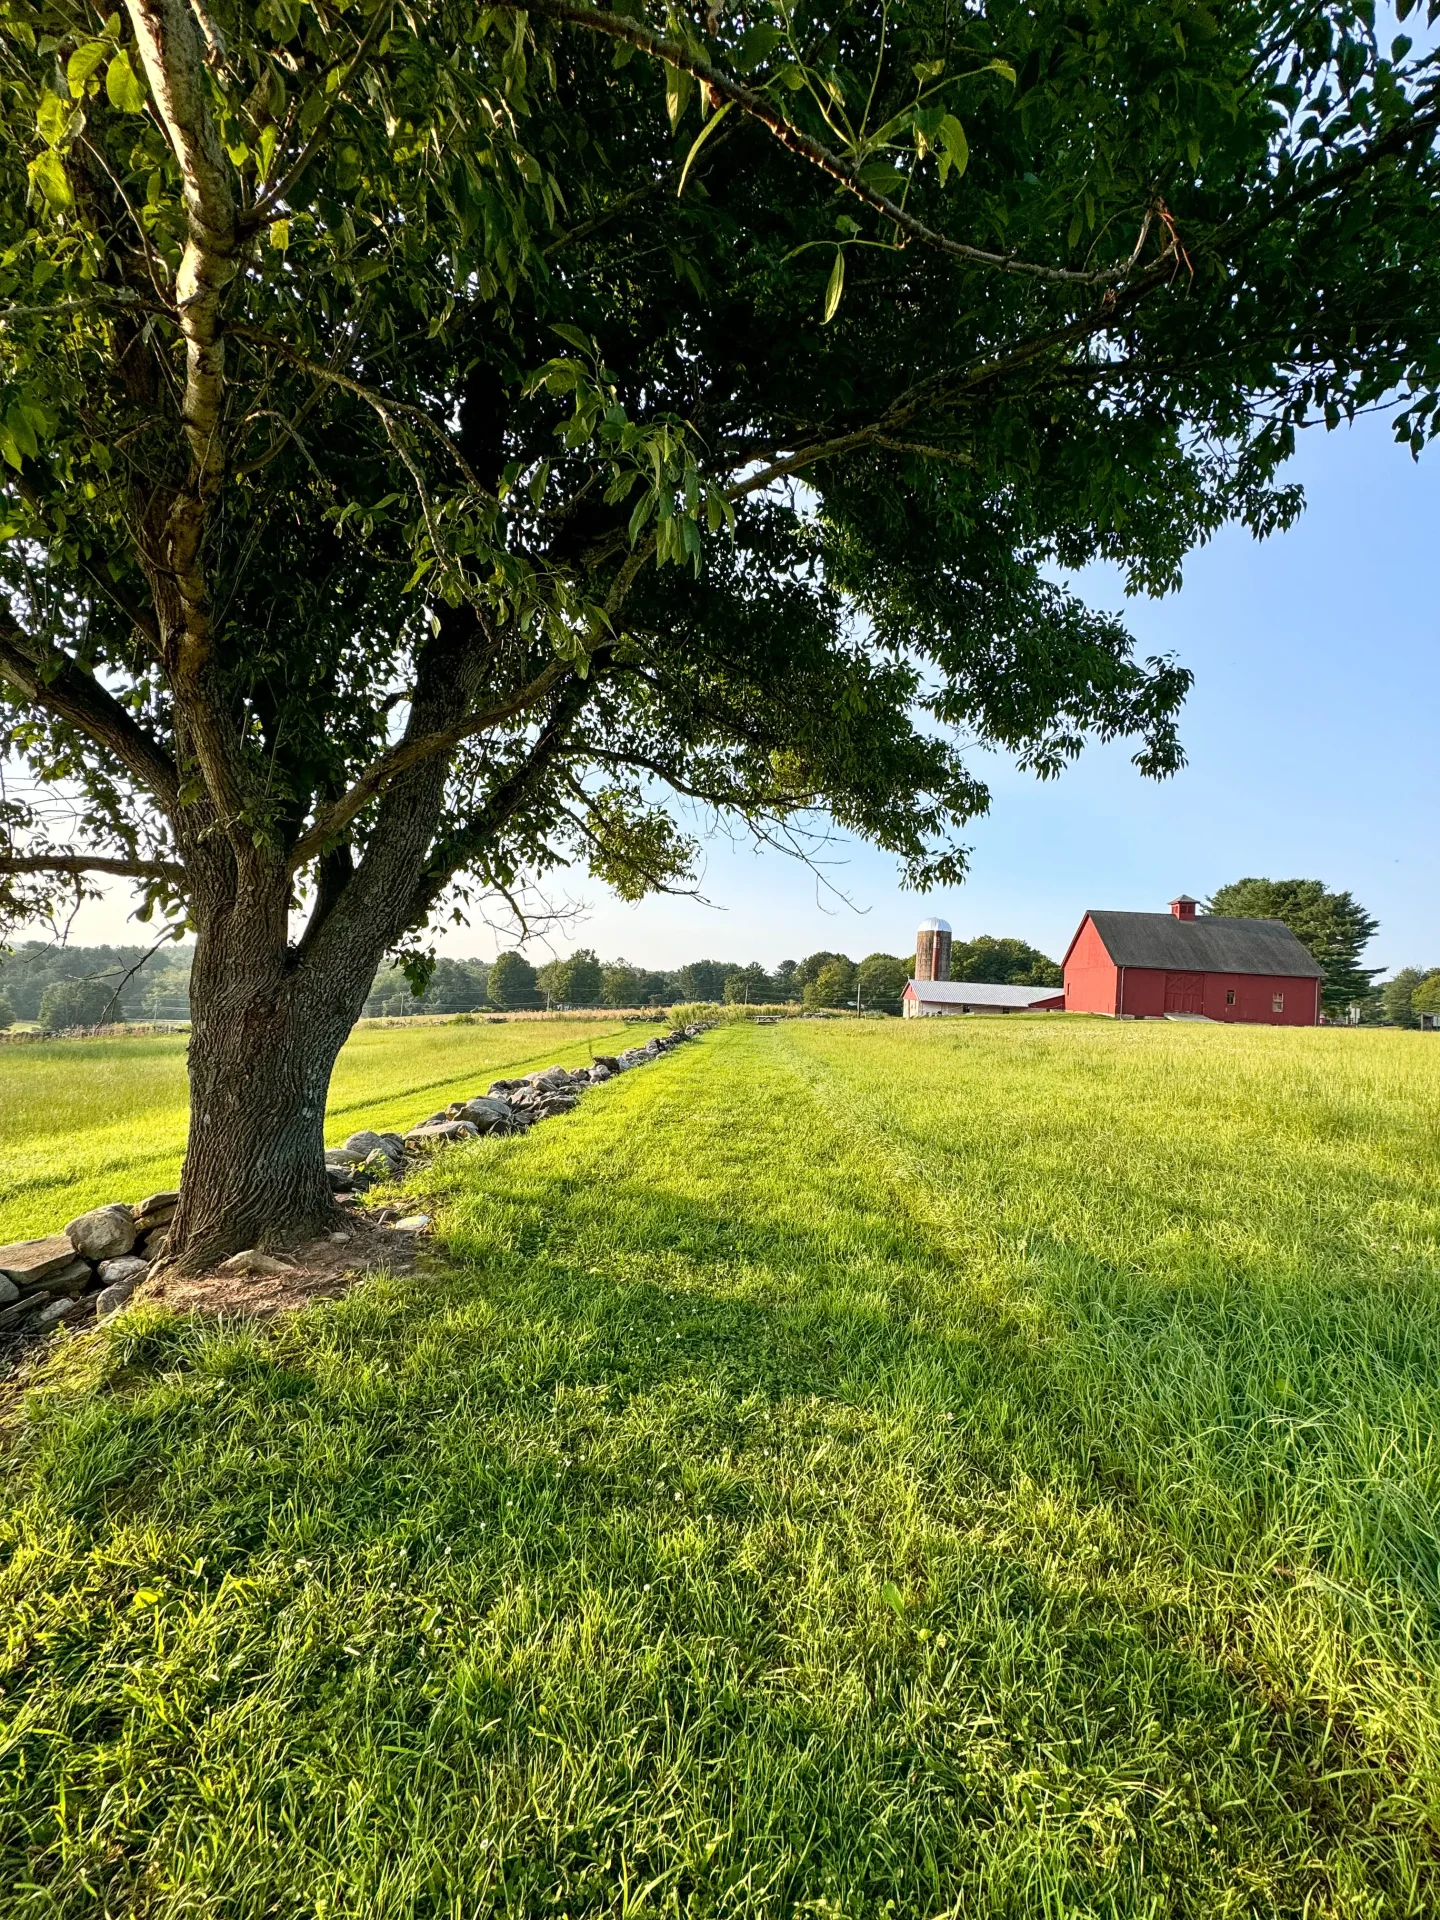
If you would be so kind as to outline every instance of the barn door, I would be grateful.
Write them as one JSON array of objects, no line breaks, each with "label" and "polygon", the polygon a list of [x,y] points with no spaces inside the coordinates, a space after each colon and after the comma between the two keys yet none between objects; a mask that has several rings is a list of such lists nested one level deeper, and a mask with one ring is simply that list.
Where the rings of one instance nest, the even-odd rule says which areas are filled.
[{"label": "barn door", "polygon": [[1167,972],[1165,982],[1164,1010],[1168,1012],[1201,1013],[1203,1009],[1203,975],[1196,972]]}]

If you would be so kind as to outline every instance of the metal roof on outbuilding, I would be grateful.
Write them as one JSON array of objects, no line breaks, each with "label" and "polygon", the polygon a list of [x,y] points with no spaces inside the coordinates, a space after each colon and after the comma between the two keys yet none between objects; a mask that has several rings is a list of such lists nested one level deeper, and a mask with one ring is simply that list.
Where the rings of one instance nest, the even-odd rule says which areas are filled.
[{"label": "metal roof on outbuilding", "polygon": [[919,1002],[932,1004],[1001,1006],[1023,1010],[1045,1001],[1063,998],[1063,987],[946,981],[912,980],[907,985]]},{"label": "metal roof on outbuilding", "polygon": [[1324,979],[1325,971],[1285,923],[1277,920],[1208,915],[1183,920],[1172,914],[1093,910],[1086,917],[1093,924],[1112,962],[1117,966],[1235,974],[1255,974]]}]

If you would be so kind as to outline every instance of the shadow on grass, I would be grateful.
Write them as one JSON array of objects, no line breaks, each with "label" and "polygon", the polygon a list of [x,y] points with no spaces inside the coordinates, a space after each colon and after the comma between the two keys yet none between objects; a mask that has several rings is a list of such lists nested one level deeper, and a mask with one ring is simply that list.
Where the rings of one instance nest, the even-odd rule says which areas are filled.
[{"label": "shadow on grass", "polygon": [[854,1193],[823,1227],[755,1198],[742,1219],[654,1183],[543,1177],[507,1143],[489,1154],[490,1192],[459,1207],[447,1264],[412,1280],[380,1280],[272,1331],[140,1318],[109,1335],[104,1394],[51,1387],[24,1443],[36,1496],[8,1525],[12,1615],[26,1627],[6,1678],[14,1768],[0,1796],[0,1837],[55,1912],[86,1911],[67,1888],[101,1884],[115,1908],[163,1868],[177,1889],[165,1915],[200,1893],[213,1913],[288,1911],[322,1878],[339,1913],[855,1913],[1173,1913],[1421,1910],[1434,1893],[1431,1782],[1323,1710],[1261,1683],[1221,1595],[1129,1497],[1133,1476],[1093,1452],[1093,1417],[1059,1317],[964,1291],[941,1248]]}]

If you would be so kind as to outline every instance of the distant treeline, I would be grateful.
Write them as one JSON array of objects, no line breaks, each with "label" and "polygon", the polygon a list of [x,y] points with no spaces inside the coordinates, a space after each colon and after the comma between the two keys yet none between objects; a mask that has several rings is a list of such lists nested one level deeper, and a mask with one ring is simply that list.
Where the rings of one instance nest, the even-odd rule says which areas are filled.
[{"label": "distant treeline", "polygon": [[[898,1012],[904,986],[913,969],[912,957],[873,953],[860,960],[827,949],[768,971],[762,964],[699,959],[676,969],[647,969],[623,960],[604,962],[589,948],[535,967],[519,953],[507,952],[495,960],[438,958],[423,994],[415,995],[402,968],[386,963],[378,972],[363,1011],[368,1018],[572,1007],[658,1008],[686,1002],[856,1006],[864,1010]],[[191,945],[168,945],[153,953],[142,947],[86,947],[27,942],[0,958],[0,1029],[21,1021],[58,1029],[112,1023],[188,1020]],[[1063,984],[1059,965],[1020,939],[983,937],[953,944],[951,974],[954,980],[1050,986]],[[1365,1022],[1414,1028],[1423,1012],[1440,1015],[1440,969],[1406,968],[1368,992],[1356,1011]]]},{"label": "distant treeline", "polygon": [[[760,963],[701,959],[674,969],[649,969],[624,960],[604,961],[591,949],[583,948],[569,956],[534,966],[517,952],[504,953],[495,961],[439,959],[423,996],[417,1000],[403,971],[397,965],[381,969],[365,1007],[366,1015],[391,1015],[563,1007],[658,1007],[681,1003],[803,1004],[814,1007],[854,1006],[898,1013],[902,991],[914,968],[911,957],[875,952],[858,961],[842,953],[824,949],[800,961],[784,960],[772,971]],[[953,945],[952,978],[1056,986],[1063,980],[1058,965],[1022,940],[983,937]]]},{"label": "distant treeline", "polygon": [[[702,958],[675,969],[651,969],[622,960],[604,961],[586,947],[566,957],[534,965],[518,952],[505,952],[495,961],[438,957],[419,996],[400,965],[381,966],[363,1010],[369,1018],[572,1007],[657,1008],[683,1002],[856,1006],[895,1013],[914,966],[910,957],[875,952],[858,961],[830,949],[768,969],[761,964]],[[27,1021],[58,1029],[112,1022],[177,1021],[189,1017],[188,985],[193,946],[167,945],[154,954],[141,947],[87,947],[28,942],[0,960],[0,1027]],[[1022,940],[983,938],[953,945],[952,978],[1057,985],[1062,977],[1055,963]]]},{"label": "distant treeline", "polygon": [[189,977],[193,947],[166,942],[157,952],[143,946],[83,947],[31,941],[0,957],[0,1028],[19,1022],[37,1022],[54,1030],[113,1022],[175,1021],[189,1019]]}]

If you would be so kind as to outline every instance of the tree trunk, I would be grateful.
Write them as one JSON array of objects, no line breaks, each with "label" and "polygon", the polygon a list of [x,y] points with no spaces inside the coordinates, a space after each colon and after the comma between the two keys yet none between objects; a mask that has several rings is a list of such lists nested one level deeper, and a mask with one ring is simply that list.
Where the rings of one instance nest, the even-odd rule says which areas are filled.
[{"label": "tree trunk", "polygon": [[188,1060],[192,1110],[178,1206],[166,1251],[185,1270],[198,1271],[241,1249],[292,1245],[335,1226],[340,1218],[324,1167],[324,1113],[334,1062],[362,1007],[376,963],[367,943],[346,967],[307,965],[236,907],[200,927],[191,984],[192,1029]]}]

